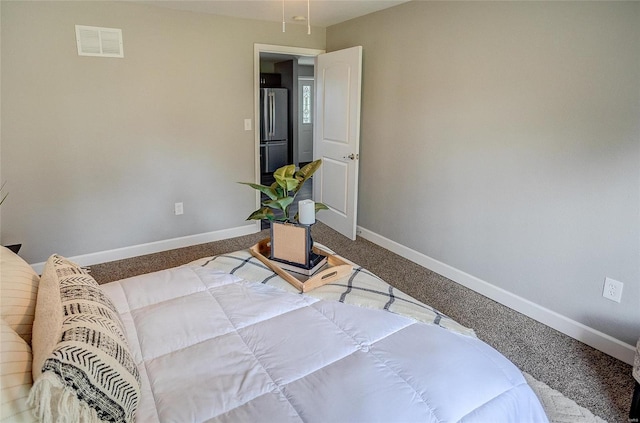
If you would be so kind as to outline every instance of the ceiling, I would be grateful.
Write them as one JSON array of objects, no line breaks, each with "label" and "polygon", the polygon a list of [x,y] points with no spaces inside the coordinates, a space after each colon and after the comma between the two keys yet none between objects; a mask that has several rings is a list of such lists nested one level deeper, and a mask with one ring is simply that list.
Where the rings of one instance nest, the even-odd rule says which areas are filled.
[{"label": "ceiling", "polygon": [[[283,12],[283,0],[142,0],[138,2],[166,8],[250,19],[278,22],[282,22]],[[410,0],[310,0],[310,22],[312,26],[326,27],[403,3]],[[284,6],[285,22],[294,24],[293,16],[307,17],[307,0],[284,0]],[[306,24],[305,20],[294,22]]]}]

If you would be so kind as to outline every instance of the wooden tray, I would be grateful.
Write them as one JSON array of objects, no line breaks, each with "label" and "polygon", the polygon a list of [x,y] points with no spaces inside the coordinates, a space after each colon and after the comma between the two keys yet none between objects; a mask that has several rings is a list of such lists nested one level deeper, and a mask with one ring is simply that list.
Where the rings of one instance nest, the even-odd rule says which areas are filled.
[{"label": "wooden tray", "polygon": [[315,274],[308,277],[301,275],[297,277],[283,269],[275,262],[270,260],[270,238],[266,238],[251,247],[250,250],[251,254],[296,288],[302,292],[306,292],[349,275],[352,270],[352,266],[339,257],[314,246],[312,250],[316,253],[327,257],[328,266],[324,269]]}]

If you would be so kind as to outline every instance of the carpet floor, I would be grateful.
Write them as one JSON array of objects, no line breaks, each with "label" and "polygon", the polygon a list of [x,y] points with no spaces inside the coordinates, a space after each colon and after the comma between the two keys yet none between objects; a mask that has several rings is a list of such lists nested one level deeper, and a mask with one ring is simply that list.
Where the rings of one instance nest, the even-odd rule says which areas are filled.
[{"label": "carpet floor", "polygon": [[[545,389],[551,392],[557,391],[597,416],[611,423],[628,423],[628,414],[634,385],[631,366],[586,345],[462,286],[362,238],[352,241],[319,222],[312,228],[313,240],[325,245],[340,255],[370,270],[391,285],[433,307],[462,324],[475,330],[478,337],[502,353],[523,371],[546,385]],[[267,229],[256,234],[91,266],[91,274],[100,284],[181,265],[200,258],[246,249],[269,235]]]}]

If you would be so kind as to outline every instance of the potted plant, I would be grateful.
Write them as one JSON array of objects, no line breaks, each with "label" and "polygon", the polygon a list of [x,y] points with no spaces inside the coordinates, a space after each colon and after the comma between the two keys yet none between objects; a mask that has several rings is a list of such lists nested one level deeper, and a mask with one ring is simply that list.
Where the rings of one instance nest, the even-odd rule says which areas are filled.
[{"label": "potted plant", "polygon": [[[310,234],[310,224],[300,224],[300,211],[291,217],[290,207],[306,181],[312,176],[321,165],[320,159],[308,164],[297,170],[293,164],[284,166],[276,170],[273,174],[275,182],[269,186],[252,183],[240,182],[243,184],[248,185],[266,195],[267,199],[263,201],[260,208],[249,215],[248,220],[268,220],[271,224],[271,258],[307,266],[313,265],[312,241]],[[316,202],[313,209],[314,217],[318,210],[329,209],[322,203]]]},{"label": "potted plant", "polygon": [[[290,207],[294,202],[295,198],[305,183],[319,168],[322,162],[319,158],[296,171],[294,164],[286,165],[276,170],[273,174],[275,182],[269,186],[252,183],[242,182],[240,184],[248,185],[266,195],[269,199],[262,203],[262,207],[252,213],[246,220],[261,220],[265,219],[271,222],[276,221],[294,224],[299,223],[299,213],[292,217],[289,212]],[[315,202],[315,212],[328,208],[325,204]]]}]

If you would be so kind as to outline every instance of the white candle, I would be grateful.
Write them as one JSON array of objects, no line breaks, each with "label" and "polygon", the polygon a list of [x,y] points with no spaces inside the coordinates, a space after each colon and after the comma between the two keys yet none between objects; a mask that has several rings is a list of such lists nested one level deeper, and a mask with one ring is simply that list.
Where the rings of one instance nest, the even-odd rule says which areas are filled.
[{"label": "white candle", "polygon": [[310,200],[305,200],[299,201],[298,205],[299,221],[300,224],[310,225],[314,224],[316,220],[315,217],[315,201],[308,199]]}]

